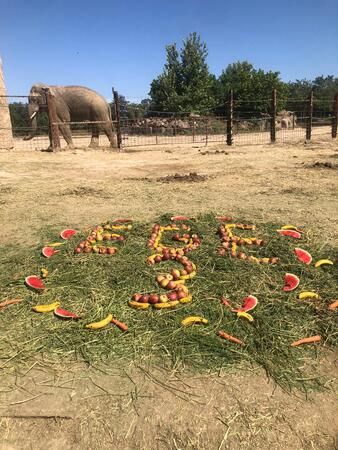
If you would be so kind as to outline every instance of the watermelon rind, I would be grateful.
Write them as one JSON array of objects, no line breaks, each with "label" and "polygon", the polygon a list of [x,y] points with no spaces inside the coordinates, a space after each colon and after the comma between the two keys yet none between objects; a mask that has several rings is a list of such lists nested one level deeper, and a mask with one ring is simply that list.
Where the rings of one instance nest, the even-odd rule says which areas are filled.
[{"label": "watermelon rind", "polygon": [[30,288],[37,290],[41,290],[45,289],[45,286],[41,279],[37,276],[33,275],[31,276],[27,276],[25,279],[25,284]]},{"label": "watermelon rind", "polygon": [[289,292],[295,290],[298,286],[300,282],[300,279],[295,275],[290,273],[286,273],[284,277],[284,285],[283,289],[285,292]]},{"label": "watermelon rind", "polygon": [[303,249],[299,248],[296,248],[295,247],[294,252],[298,260],[308,265],[312,262],[312,257],[310,253]]},{"label": "watermelon rind", "polygon": [[76,320],[80,318],[79,316],[74,313],[71,312],[60,307],[56,307],[58,308],[55,308],[54,313],[56,316],[65,319],[71,319]]},{"label": "watermelon rind", "polygon": [[72,229],[64,229],[60,234],[60,236],[61,238],[66,240],[69,239],[74,236],[77,232],[76,230]]},{"label": "watermelon rind", "polygon": [[59,250],[55,250],[54,248],[47,246],[42,249],[42,255],[47,258],[48,258],[59,252]]},{"label": "watermelon rind", "polygon": [[252,295],[248,295],[250,296],[245,297],[242,302],[242,307],[235,309],[231,310],[234,312],[247,312],[252,310],[256,307],[258,303],[258,299],[254,296]]},{"label": "watermelon rind", "polygon": [[283,230],[277,230],[277,231],[280,235],[285,236],[292,237],[297,239],[301,239],[302,236],[300,232],[293,230],[285,230],[281,229]]}]

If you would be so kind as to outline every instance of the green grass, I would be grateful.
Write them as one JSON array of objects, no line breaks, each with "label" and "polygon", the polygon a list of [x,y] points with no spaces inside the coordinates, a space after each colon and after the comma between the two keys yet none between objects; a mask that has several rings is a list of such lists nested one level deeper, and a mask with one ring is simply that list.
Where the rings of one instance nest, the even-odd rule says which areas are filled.
[{"label": "green grass", "polygon": [[[36,248],[22,248],[9,245],[0,249],[0,273],[1,299],[21,297],[25,302],[0,310],[0,368],[10,368],[18,364],[31,364],[38,359],[65,362],[77,360],[91,364],[108,363],[117,366],[148,360],[161,361],[162,365],[201,370],[216,370],[233,366],[238,367],[260,366],[279,384],[286,388],[304,386],[304,379],[308,377],[305,367],[327,348],[334,346],[337,339],[335,313],[328,310],[327,306],[336,296],[337,265],[315,269],[313,264],[309,267],[296,260],[292,248],[299,246],[309,251],[315,261],[322,258],[336,259],[335,249],[312,241],[309,230],[300,241],[279,236],[275,231],[281,224],[257,224],[256,232],[238,231],[240,235],[261,237],[268,243],[262,248],[249,250],[252,254],[262,256],[278,256],[282,259],[277,266],[255,264],[214,254],[219,242],[216,232],[218,224],[211,214],[202,216],[190,224],[203,240],[199,249],[190,253],[190,258],[197,266],[197,276],[187,283],[194,301],[174,310],[160,311],[151,309],[144,311],[133,310],[126,304],[134,292],[160,291],[154,279],[157,273],[164,272],[170,267],[180,267],[176,262],[163,263],[150,267],[144,261],[151,252],[145,247],[152,224],[136,223],[117,255],[73,255],[73,248],[80,238],[76,237],[62,247],[60,253],[49,259],[42,258],[40,251],[42,246],[49,242],[57,241],[59,230],[46,228],[40,231],[41,241]],[[238,318],[219,302],[222,294],[238,305],[247,294],[257,295],[259,304],[252,314],[256,320],[252,324]],[[54,302],[57,298],[61,301],[63,307],[81,315],[83,319],[77,322],[59,320],[52,313],[38,314],[31,311],[32,305]],[[84,324],[102,319],[109,313],[129,326],[129,333],[123,334],[113,325],[98,331],[84,330]],[[24,286],[25,275],[39,274],[41,266],[49,269],[49,275],[46,281],[47,290],[41,294],[33,293]],[[281,289],[285,272],[295,273],[301,280],[300,287],[295,292],[285,293]],[[322,335],[322,344],[296,348],[289,346],[296,339],[316,334]],[[188,315],[201,315],[209,320],[209,325],[181,328],[180,321]],[[246,342],[245,348],[221,339],[215,335],[220,328]],[[321,299],[314,301],[301,301],[296,298],[301,290],[314,290],[320,293]],[[169,215],[158,220],[162,224],[168,223]],[[246,218],[237,222],[250,223]]]}]

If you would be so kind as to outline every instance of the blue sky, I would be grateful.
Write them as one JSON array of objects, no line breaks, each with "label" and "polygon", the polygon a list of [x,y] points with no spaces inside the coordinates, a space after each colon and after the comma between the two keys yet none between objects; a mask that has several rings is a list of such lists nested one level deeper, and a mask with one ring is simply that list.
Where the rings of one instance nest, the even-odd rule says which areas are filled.
[{"label": "blue sky", "polygon": [[227,65],[238,60],[249,60],[258,69],[280,71],[282,79],[286,81],[331,74],[338,77],[338,0],[286,0],[282,1],[254,0],[231,1],[225,0],[173,0],[169,1],[137,0],[122,1],[36,0],[0,0],[0,13],[2,17],[0,31],[0,54],[3,59],[8,94],[27,94],[32,83],[39,82],[62,85],[75,84],[89,86],[110,99],[112,86],[129,99],[136,101],[146,97],[152,80],[161,72],[165,61],[165,45],[175,42],[180,46],[184,38],[191,32],[197,31],[206,43],[209,51],[208,63],[211,72],[218,76]]}]

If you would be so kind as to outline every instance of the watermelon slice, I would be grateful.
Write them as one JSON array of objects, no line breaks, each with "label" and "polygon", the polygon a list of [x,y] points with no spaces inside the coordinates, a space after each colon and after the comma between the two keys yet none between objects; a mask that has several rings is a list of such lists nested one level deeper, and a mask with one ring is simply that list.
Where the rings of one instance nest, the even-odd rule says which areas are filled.
[{"label": "watermelon slice", "polygon": [[25,279],[25,283],[27,287],[37,290],[41,290],[45,289],[45,286],[43,282],[38,276],[34,275],[30,276],[27,276]]},{"label": "watermelon slice", "polygon": [[48,258],[54,255],[55,254],[59,253],[59,250],[56,250],[52,247],[47,246],[42,249],[42,255],[47,258]]},{"label": "watermelon slice", "polygon": [[54,310],[54,314],[58,317],[65,319],[71,319],[76,320],[80,318],[78,315],[60,307],[58,307]]},{"label": "watermelon slice", "polygon": [[277,230],[278,233],[283,236],[294,237],[292,238],[300,239],[301,237],[301,233],[295,230]]},{"label": "watermelon slice", "polygon": [[300,282],[300,279],[295,275],[290,273],[286,273],[284,277],[284,285],[283,290],[287,292],[292,291],[297,288]]},{"label": "watermelon slice", "polygon": [[65,229],[60,233],[60,237],[63,239],[67,240],[72,238],[77,232],[76,230],[72,229]]},{"label": "watermelon slice", "polygon": [[189,220],[189,217],[185,216],[181,216],[177,215],[179,216],[172,216],[170,220],[173,221],[182,221]]},{"label": "watermelon slice", "polygon": [[247,312],[253,309],[257,306],[258,302],[257,298],[255,296],[251,295],[245,297],[242,302],[242,307],[235,309],[231,310],[234,312]]},{"label": "watermelon slice", "polygon": [[312,257],[310,253],[300,248],[295,248],[294,251],[295,254],[299,261],[300,261],[308,265],[312,262]]}]

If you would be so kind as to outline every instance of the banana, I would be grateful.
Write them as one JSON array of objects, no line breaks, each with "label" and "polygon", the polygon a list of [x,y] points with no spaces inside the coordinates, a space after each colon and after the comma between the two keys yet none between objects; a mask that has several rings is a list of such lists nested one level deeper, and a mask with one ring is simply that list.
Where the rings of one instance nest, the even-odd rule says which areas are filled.
[{"label": "banana", "polygon": [[110,313],[106,318],[98,322],[96,322],[85,325],[85,328],[92,329],[94,330],[102,328],[109,324],[112,321],[113,317]]},{"label": "banana", "polygon": [[200,316],[189,316],[182,320],[181,323],[182,326],[189,326],[195,324],[208,324],[208,320]]},{"label": "banana", "polygon": [[315,267],[317,268],[323,265],[333,265],[333,262],[331,260],[327,259],[322,259],[320,260],[315,263]]},{"label": "banana", "polygon": [[46,278],[47,277],[49,273],[47,269],[43,268],[40,269],[40,274],[42,278]]},{"label": "banana", "polygon": [[238,313],[237,311],[237,317],[241,317],[244,318],[250,322],[253,322],[254,320],[254,318],[248,313],[243,311],[239,311]]},{"label": "banana", "polygon": [[294,230],[299,232],[299,231],[297,227],[293,225],[288,224],[281,227],[282,230]]},{"label": "banana", "polygon": [[134,301],[130,301],[129,300],[128,305],[131,307],[135,309],[147,309],[149,307],[149,303],[142,303]]},{"label": "banana", "polygon": [[157,309],[162,309],[171,308],[177,306],[179,303],[180,302],[176,300],[174,301],[163,303],[158,303],[154,304],[154,307]]},{"label": "banana", "polygon": [[179,300],[180,303],[188,303],[192,301],[192,295],[187,295],[189,296],[184,297]]},{"label": "banana", "polygon": [[309,291],[305,291],[307,292],[301,292],[298,297],[300,299],[319,299],[319,294]]},{"label": "banana", "polygon": [[43,313],[51,312],[55,309],[60,306],[60,302],[56,302],[49,304],[37,305],[32,307],[32,310],[36,312]]},{"label": "banana", "polygon": [[58,242],[54,242],[56,243],[50,243],[46,245],[49,247],[58,247],[64,245],[64,243]]},{"label": "banana", "polygon": [[180,285],[184,285],[186,280],[181,278],[180,276],[180,279],[176,280],[175,281],[176,284]]},{"label": "banana", "polygon": [[195,275],[196,277],[196,271],[192,271],[190,274],[186,275],[184,275],[180,276],[180,280],[188,280],[194,277]]}]

